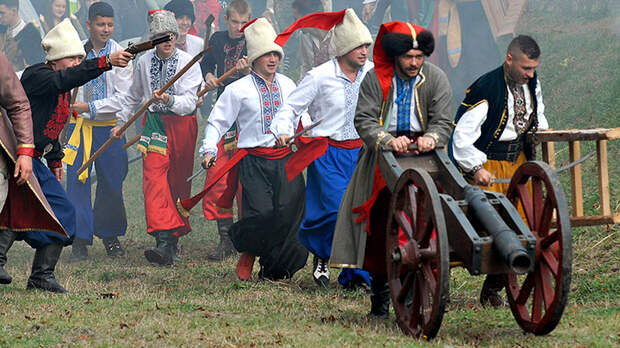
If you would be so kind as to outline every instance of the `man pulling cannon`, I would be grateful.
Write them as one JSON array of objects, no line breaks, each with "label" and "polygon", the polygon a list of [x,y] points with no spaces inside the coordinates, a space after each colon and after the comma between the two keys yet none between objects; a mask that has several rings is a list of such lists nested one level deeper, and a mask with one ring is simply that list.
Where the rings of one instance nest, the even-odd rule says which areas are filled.
[{"label": "man pulling cannon", "polygon": [[357,131],[364,142],[355,171],[343,198],[336,224],[330,264],[339,267],[363,268],[371,273],[371,316],[386,318],[389,313],[389,287],[387,282],[385,256],[385,225],[379,223],[376,214],[381,213],[390,200],[390,193],[377,166],[377,152],[388,146],[399,152],[407,152],[409,144],[416,144],[420,152],[427,152],[447,142],[451,131],[451,116],[450,105],[452,93],[447,76],[436,66],[424,60],[434,50],[434,39],[431,33],[423,28],[408,23],[395,21],[383,24],[375,41],[374,58],[375,68],[367,74],[361,85],[354,123]]},{"label": "man pulling cannon", "polygon": [[[548,124],[544,111],[541,87],[535,71],[539,63],[540,50],[535,40],[529,36],[521,35],[511,41],[508,48],[505,61],[503,65],[487,73],[474,82],[466,91],[466,95],[456,114],[456,126],[452,137],[450,150],[455,161],[470,181],[489,190],[506,194],[510,184],[494,183],[494,177],[511,178],[519,166],[529,159],[533,158],[533,145],[527,142],[526,132],[534,132],[538,129],[548,129]],[[498,293],[504,286],[503,277],[499,275],[488,275],[483,285],[480,297],[481,304],[490,304],[495,307],[503,305],[504,301]]]}]

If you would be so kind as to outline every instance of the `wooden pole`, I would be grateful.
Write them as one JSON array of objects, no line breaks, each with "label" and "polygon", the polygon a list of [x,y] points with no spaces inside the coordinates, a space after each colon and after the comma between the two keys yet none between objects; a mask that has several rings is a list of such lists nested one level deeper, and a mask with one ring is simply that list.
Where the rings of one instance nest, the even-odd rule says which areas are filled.
[{"label": "wooden pole", "polygon": [[[584,211],[583,208],[583,194],[582,179],[581,164],[579,164],[570,169],[571,173],[572,199],[572,216],[577,217],[583,216]],[[580,157],[580,141],[569,141],[569,153],[570,161],[577,161]]]},{"label": "wooden pole", "polygon": [[550,165],[553,168],[555,168],[555,157],[554,142],[543,142],[542,145],[542,155],[543,161]]},{"label": "wooden pole", "polygon": [[600,199],[600,214],[604,216],[611,215],[609,184],[608,164],[607,145],[607,140],[598,140],[597,143],[598,176]]},{"label": "wooden pole", "polygon": [[[158,91],[163,94],[168,89],[198,61],[200,60],[207,50],[204,50],[199,53],[189,62],[174,76]],[[117,139],[111,137],[91,156],[89,160],[78,169],[77,174],[80,175],[85,170]],[[123,126],[119,130],[121,134],[126,131],[128,127],[140,117],[155,100],[152,96]]]},{"label": "wooden pole", "polygon": [[[238,70],[236,68],[235,66],[227,71],[221,76],[215,80],[215,83],[218,84],[220,83],[229,77]],[[197,95],[199,98],[210,91],[206,88],[204,88],[204,89],[198,92]]]}]

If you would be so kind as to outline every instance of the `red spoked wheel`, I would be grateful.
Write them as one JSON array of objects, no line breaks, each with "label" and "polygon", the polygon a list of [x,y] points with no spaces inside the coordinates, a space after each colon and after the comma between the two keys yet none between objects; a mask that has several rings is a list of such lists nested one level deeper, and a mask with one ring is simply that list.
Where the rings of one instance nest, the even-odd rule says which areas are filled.
[{"label": "red spoked wheel", "polygon": [[[430,175],[423,170],[407,169],[399,178],[392,194],[387,222],[386,245],[387,270],[392,302],[398,323],[404,333],[415,337],[434,338],[438,333],[449,296],[449,248],[444,217],[439,195]],[[403,233],[405,237],[399,242],[399,236]]]},{"label": "red spoked wheel", "polygon": [[[567,302],[571,279],[572,247],[570,220],[566,201],[562,187],[552,168],[543,162],[531,161],[520,166],[513,176],[507,194],[508,199],[517,207],[522,206],[526,222],[536,239],[536,260],[533,271],[524,275],[506,274],[506,286],[509,304],[516,320],[523,330],[539,335],[547,334],[555,328],[560,320]],[[555,226],[551,223],[555,217]]]}]

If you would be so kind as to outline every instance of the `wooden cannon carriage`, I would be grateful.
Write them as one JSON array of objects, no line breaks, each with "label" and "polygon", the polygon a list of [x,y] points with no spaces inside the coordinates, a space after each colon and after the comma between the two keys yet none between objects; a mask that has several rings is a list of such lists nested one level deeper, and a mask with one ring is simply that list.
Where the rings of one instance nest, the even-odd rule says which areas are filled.
[{"label": "wooden cannon carriage", "polygon": [[[512,179],[507,195],[483,190],[476,186],[469,185],[441,148],[421,155],[397,154],[387,150],[378,155],[378,166],[392,194],[386,213],[386,256],[389,286],[398,324],[405,333],[416,337],[433,338],[438,333],[449,296],[449,272],[451,267],[464,266],[472,275],[491,274],[503,274],[509,305],[517,322],[523,330],[540,335],[550,333],[560,321],[570,289],[572,252],[570,219],[564,193],[556,175],[547,163],[535,161],[528,162],[519,167]],[[404,234],[407,242],[399,241],[399,234]]]}]

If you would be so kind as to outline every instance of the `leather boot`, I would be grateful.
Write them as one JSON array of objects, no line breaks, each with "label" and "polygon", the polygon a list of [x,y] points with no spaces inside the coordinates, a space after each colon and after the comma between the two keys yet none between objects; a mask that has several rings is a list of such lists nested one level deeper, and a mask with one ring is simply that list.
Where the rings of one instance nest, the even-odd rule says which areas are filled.
[{"label": "leather boot", "polygon": [[162,265],[173,265],[173,248],[172,244],[176,238],[173,234],[173,230],[166,230],[164,231],[160,231],[153,233],[157,241],[157,247],[145,250],[144,254],[146,258],[149,262],[156,263]]},{"label": "leather boot", "polygon": [[178,237],[174,237],[174,239],[171,239],[172,243],[172,255],[173,263],[180,262],[181,260],[181,259],[178,255],[178,242],[179,238]]},{"label": "leather boot", "polygon": [[506,304],[502,297],[499,293],[504,287],[504,280],[502,275],[490,275],[492,274],[486,276],[480,295],[480,303],[484,306],[490,305],[495,308],[499,308],[505,306]]},{"label": "leather boot", "polygon": [[12,278],[3,268],[7,261],[7,253],[16,238],[16,234],[14,232],[4,229],[6,230],[0,230],[0,284],[8,284],[12,282]]},{"label": "leather boot", "polygon": [[71,263],[75,262],[84,261],[88,259],[88,252],[87,245],[89,245],[89,241],[84,239],[79,238],[75,238],[72,245],[72,251],[71,255],[67,261]]},{"label": "leather boot", "polygon": [[389,285],[387,280],[387,276],[383,275],[371,275],[371,310],[369,316],[374,318],[387,319],[389,315],[390,293]]},{"label": "leather boot", "polygon": [[218,233],[220,237],[219,243],[215,250],[207,255],[208,260],[215,261],[221,261],[230,256],[236,254],[236,250],[231,240],[229,235],[229,231],[233,223],[232,217],[227,219],[223,219],[217,220],[218,229]]},{"label": "leather boot", "polygon": [[58,283],[54,275],[55,266],[60,257],[63,247],[63,245],[52,243],[36,250],[32,266],[32,272],[28,280],[26,289],[29,290],[39,289],[57,293],[66,293],[68,292],[62,285]]},{"label": "leather boot", "polygon": [[113,257],[120,256],[124,256],[125,252],[120,243],[120,242],[117,237],[113,237],[109,238],[103,238],[102,241],[105,249],[108,256]]}]

